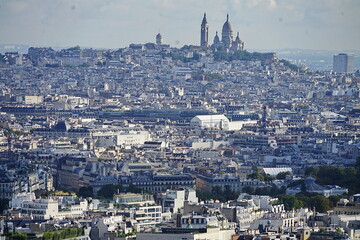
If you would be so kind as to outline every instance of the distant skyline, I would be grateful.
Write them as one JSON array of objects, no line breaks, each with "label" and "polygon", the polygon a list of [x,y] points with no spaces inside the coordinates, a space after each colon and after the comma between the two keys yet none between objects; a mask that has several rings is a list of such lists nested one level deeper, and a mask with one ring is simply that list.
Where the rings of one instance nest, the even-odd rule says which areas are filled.
[{"label": "distant skyline", "polygon": [[245,42],[245,49],[278,49],[291,48],[329,50],[335,51],[350,50],[360,50],[360,21],[358,15],[360,11],[360,0],[354,0],[225,0],[221,1],[211,0],[62,0],[0,0],[0,42],[8,44],[22,44],[38,46],[75,46],[101,48],[121,48],[133,43],[155,42],[155,37],[159,30],[163,37],[163,42],[175,47],[180,47],[184,45],[200,45],[200,24],[205,11],[209,25],[209,37],[211,44],[216,31],[220,33],[228,13],[235,37],[239,30],[241,39]]}]

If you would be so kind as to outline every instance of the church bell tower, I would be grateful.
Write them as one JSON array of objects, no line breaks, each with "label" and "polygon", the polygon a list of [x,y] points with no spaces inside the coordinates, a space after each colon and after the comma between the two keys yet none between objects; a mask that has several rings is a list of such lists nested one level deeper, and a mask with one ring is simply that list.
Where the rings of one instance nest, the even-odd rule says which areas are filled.
[{"label": "church bell tower", "polygon": [[206,18],[206,13],[204,13],[204,15],[201,26],[201,35],[200,46],[202,46],[207,47],[208,45],[208,30],[209,26]]}]

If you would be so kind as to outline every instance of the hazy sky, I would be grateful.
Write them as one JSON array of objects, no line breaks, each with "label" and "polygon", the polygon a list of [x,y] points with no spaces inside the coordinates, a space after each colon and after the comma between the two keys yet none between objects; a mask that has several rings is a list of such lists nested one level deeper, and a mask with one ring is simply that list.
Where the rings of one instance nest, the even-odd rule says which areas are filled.
[{"label": "hazy sky", "polygon": [[352,49],[360,51],[360,0],[0,0],[0,43],[26,44],[40,46],[72,46],[79,45],[83,47],[118,48],[124,47],[131,43],[138,43],[155,42],[155,35],[160,31],[163,37],[164,42],[176,47],[187,44],[198,45],[200,40],[200,26],[204,11],[206,12],[209,25],[210,39],[211,43],[217,29],[221,33],[222,24],[226,21],[226,14],[229,13],[232,26],[235,33],[239,30],[241,38],[245,43],[245,48],[252,49],[271,49],[288,48],[342,50]]}]

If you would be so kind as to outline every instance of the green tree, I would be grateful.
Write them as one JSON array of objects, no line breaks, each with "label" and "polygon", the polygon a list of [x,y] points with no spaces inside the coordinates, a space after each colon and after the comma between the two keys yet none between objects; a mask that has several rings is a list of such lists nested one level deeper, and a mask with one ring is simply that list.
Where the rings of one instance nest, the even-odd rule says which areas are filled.
[{"label": "green tree", "polygon": [[257,179],[261,181],[264,181],[264,177],[260,172],[258,167],[256,166],[254,166],[252,167],[253,173],[250,174],[249,173],[248,178],[253,179]]},{"label": "green tree", "polygon": [[284,205],[285,209],[286,210],[288,211],[293,209],[295,208],[295,204],[296,200],[295,196],[289,195],[285,195],[281,197],[280,200]]},{"label": "green tree", "polygon": [[264,181],[269,182],[273,181],[274,179],[275,181],[275,178],[268,174],[264,174],[266,175],[263,175],[264,179]]},{"label": "green tree", "polygon": [[306,167],[305,174],[307,176],[317,176],[318,172],[319,172],[319,168],[315,166],[311,166],[307,168]]},{"label": "green tree", "polygon": [[70,232],[69,237],[72,238],[77,237],[77,232],[78,234],[77,229],[78,228],[70,228]]},{"label": "green tree", "polygon": [[66,49],[69,51],[74,51],[81,50],[80,46],[78,44],[77,46]]},{"label": "green tree", "polygon": [[349,194],[354,194],[360,192],[360,181],[357,180],[360,179],[360,172],[357,168],[356,164],[355,167],[350,167],[344,168],[336,166],[322,166],[316,169],[315,167],[310,167],[306,169],[306,174],[314,176],[319,184],[324,185],[332,185],[336,184],[349,189]]},{"label": "green tree", "polygon": [[323,185],[326,184],[339,184],[343,179],[345,175],[344,169],[340,167],[328,166],[322,166],[319,170],[318,174],[317,175],[317,179],[318,183]]},{"label": "green tree", "polygon": [[214,194],[210,193],[212,192],[204,191],[196,190],[196,194],[199,199],[202,200],[207,200],[214,199]]},{"label": "green tree", "polygon": [[60,240],[61,238],[60,237],[60,233],[58,231],[54,231],[56,232],[53,232],[53,236],[52,239],[55,240]]},{"label": "green tree", "polygon": [[280,202],[284,204],[285,210],[289,211],[293,209],[298,209],[304,207],[304,203],[295,196],[291,195],[280,195],[279,198]]},{"label": "green tree", "polygon": [[84,228],[77,228],[77,236],[82,236],[84,233]]},{"label": "green tree", "polygon": [[254,192],[254,188],[250,186],[246,186],[242,188],[242,192],[250,194],[253,194]]},{"label": "green tree", "polygon": [[304,183],[304,180],[295,180],[297,181],[293,181],[287,185],[288,188],[297,186]]},{"label": "green tree", "polygon": [[218,51],[214,53],[214,60],[217,61],[229,61],[230,59],[228,54],[226,53],[228,52],[222,51]]},{"label": "green tree", "polygon": [[275,184],[271,184],[273,185],[269,188],[269,194],[267,195],[272,196],[276,196],[282,194],[284,194],[286,192],[286,188],[287,187],[283,186],[280,188],[278,188]]},{"label": "green tree", "polygon": [[44,232],[43,236],[43,240],[52,240],[54,233],[52,232]]},{"label": "green tree", "polygon": [[12,233],[10,237],[11,240],[27,240],[28,238],[26,234],[25,233],[21,233],[15,232],[17,233]]},{"label": "green tree", "polygon": [[287,178],[285,177],[289,175],[290,177],[291,175],[291,174],[288,170],[287,172],[281,172],[276,175],[276,179],[283,180]]},{"label": "green tree", "polygon": [[9,204],[9,200],[5,198],[0,198],[0,213],[2,214],[4,210],[8,209]]},{"label": "green tree", "polygon": [[281,186],[279,190],[278,189],[278,194],[282,195],[286,193],[286,191],[287,187],[285,186]]},{"label": "green tree", "polygon": [[330,201],[325,196],[321,195],[317,195],[317,196],[312,197],[310,201],[311,205],[311,207],[315,207],[316,211],[323,213],[329,210],[330,208]]},{"label": "green tree", "polygon": [[93,197],[93,190],[92,186],[87,186],[89,187],[81,187],[78,192],[77,194],[78,196],[86,198],[87,197]]},{"label": "green tree", "polygon": [[224,190],[224,196],[226,201],[233,200],[237,199],[238,196],[237,195],[234,191],[232,191],[229,185],[225,185]]},{"label": "green tree", "polygon": [[122,185],[107,184],[107,185],[102,186],[100,190],[98,191],[97,195],[106,198],[112,198],[114,194],[116,194],[118,192],[123,192],[123,188]]},{"label": "green tree", "polygon": [[332,208],[336,206],[337,202],[339,202],[340,199],[344,197],[340,195],[331,195],[333,196],[329,196],[329,198],[330,208]]},{"label": "green tree", "polygon": [[288,61],[284,59],[282,59],[278,62],[283,63],[283,65],[293,71],[298,71],[299,67],[297,65],[293,64]]},{"label": "green tree", "polygon": [[66,231],[62,230],[61,232],[60,230],[60,239],[65,239],[66,237]]},{"label": "green tree", "polygon": [[304,180],[301,184],[301,192],[305,193],[306,191],[306,186]]},{"label": "green tree", "polygon": [[271,188],[265,187],[257,187],[259,188],[255,188],[255,190],[254,194],[257,195],[269,195],[270,191],[268,190]]},{"label": "green tree", "polygon": [[143,191],[141,189],[132,184],[130,184],[128,188],[128,192],[135,193],[140,193]]},{"label": "green tree", "polygon": [[360,171],[360,156],[358,156],[357,159],[355,166],[356,169],[359,173]]},{"label": "green tree", "polygon": [[213,195],[214,193],[214,198],[220,201],[221,202],[225,202],[226,199],[225,198],[224,193],[221,188],[222,187],[216,186],[214,188],[213,186],[212,193]]}]

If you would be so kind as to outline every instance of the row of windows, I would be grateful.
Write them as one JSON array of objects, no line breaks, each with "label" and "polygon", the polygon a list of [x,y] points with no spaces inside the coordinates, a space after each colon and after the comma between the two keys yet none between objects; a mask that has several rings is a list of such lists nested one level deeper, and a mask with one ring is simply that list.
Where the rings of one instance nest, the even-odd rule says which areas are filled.
[{"label": "row of windows", "polygon": [[161,207],[157,207],[159,208],[155,208],[143,209],[145,213],[162,212],[161,211]]},{"label": "row of windows", "polygon": [[28,213],[35,214],[45,214],[45,211],[37,210],[28,210]]},{"label": "row of windows", "polygon": [[0,190],[2,188],[6,188],[13,187],[13,183],[0,183]]},{"label": "row of windows", "polygon": [[151,214],[146,214],[149,216],[153,218],[157,218],[161,217],[161,214],[159,213],[155,213]]},{"label": "row of windows", "polygon": [[286,220],[284,221],[284,225],[285,227],[289,227],[294,225],[294,220],[292,219],[290,220]]},{"label": "row of windows", "polygon": [[[246,186],[252,186],[257,185],[255,186],[261,185],[256,182],[242,182],[237,184],[236,183],[234,184],[228,184],[230,188],[234,188]],[[213,187],[219,187],[221,188],[227,185],[225,184],[214,184]],[[206,183],[205,185],[207,185]]]},{"label": "row of windows", "polygon": [[191,177],[182,176],[180,177],[158,177],[154,176],[153,180],[156,181],[190,181],[194,179]]},{"label": "row of windows", "polygon": [[144,182],[134,183],[138,186],[145,185],[151,186],[160,185],[190,185],[194,184],[193,181],[189,181],[185,182]]},{"label": "row of windows", "polygon": [[[192,218],[191,220],[191,224],[204,224],[206,223],[206,219],[202,218]],[[183,224],[187,224],[189,219],[187,218],[183,218],[182,221]]]},{"label": "row of windows", "polygon": [[336,210],[335,214],[339,214],[354,215],[360,215],[360,211],[356,212],[351,212],[343,211],[345,212],[337,211]]}]

